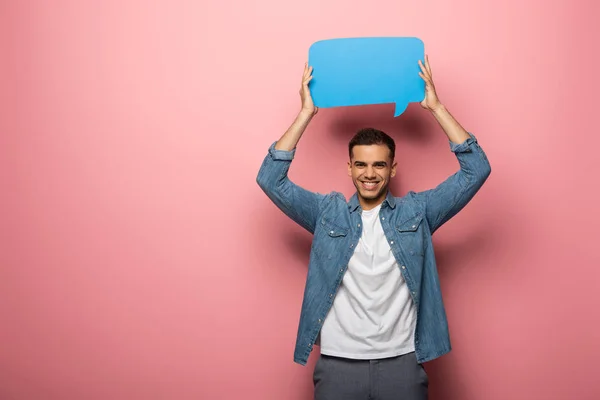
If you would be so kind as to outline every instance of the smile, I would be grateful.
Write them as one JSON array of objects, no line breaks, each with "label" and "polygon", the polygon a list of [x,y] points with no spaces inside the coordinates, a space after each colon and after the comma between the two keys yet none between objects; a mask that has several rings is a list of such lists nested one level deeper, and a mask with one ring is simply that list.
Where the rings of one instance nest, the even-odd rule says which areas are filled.
[{"label": "smile", "polygon": [[364,189],[369,190],[373,190],[376,188],[379,183],[378,181],[361,181],[361,183]]}]

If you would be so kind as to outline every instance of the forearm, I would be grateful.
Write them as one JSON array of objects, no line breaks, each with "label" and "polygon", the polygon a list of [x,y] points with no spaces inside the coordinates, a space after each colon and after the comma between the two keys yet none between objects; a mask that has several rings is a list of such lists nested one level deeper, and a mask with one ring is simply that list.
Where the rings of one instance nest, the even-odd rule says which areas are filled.
[{"label": "forearm", "polygon": [[468,133],[442,104],[431,111],[433,115],[447,136],[450,141],[456,144],[462,143],[470,137]]},{"label": "forearm", "polygon": [[294,149],[299,141],[302,135],[306,129],[308,125],[314,116],[312,112],[301,111],[297,116],[294,121],[291,125],[278,141],[276,142],[275,149],[279,150],[290,151]]}]

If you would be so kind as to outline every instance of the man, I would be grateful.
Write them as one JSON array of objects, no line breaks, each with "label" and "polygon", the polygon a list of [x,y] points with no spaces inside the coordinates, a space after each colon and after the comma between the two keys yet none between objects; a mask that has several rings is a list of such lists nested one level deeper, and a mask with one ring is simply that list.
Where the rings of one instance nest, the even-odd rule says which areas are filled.
[{"label": "man", "polygon": [[313,374],[315,400],[366,400],[427,399],[428,378],[422,364],[451,351],[447,321],[439,284],[432,242],[432,234],[466,205],[483,185],[491,171],[487,157],[474,136],[463,129],[438,99],[427,56],[424,64],[419,60],[420,74],[426,86],[422,107],[433,115],[449,139],[451,150],[458,159],[460,169],[435,188],[418,193],[411,191],[402,197],[394,197],[388,189],[389,183],[396,173],[395,144],[391,137],[377,129],[362,129],[349,142],[348,173],[357,191],[348,202],[341,193],[320,194],[311,192],[290,181],[288,172],[297,144],[312,118],[318,113],[310,94],[309,83],[312,78],[312,68],[305,65],[300,92],[302,107],[294,122],[279,140],[271,145],[258,174],[257,182],[270,199],[288,216],[314,235],[294,355],[295,362],[305,366],[314,344],[320,345],[320,353]]}]

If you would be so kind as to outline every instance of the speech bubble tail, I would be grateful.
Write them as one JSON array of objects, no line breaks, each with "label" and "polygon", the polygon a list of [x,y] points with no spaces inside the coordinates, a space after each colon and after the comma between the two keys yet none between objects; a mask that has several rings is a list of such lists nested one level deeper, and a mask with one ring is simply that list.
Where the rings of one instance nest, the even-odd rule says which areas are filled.
[{"label": "speech bubble tail", "polygon": [[407,103],[405,102],[399,102],[395,103],[395,112],[394,117],[398,117],[399,116],[405,111],[407,107]]}]

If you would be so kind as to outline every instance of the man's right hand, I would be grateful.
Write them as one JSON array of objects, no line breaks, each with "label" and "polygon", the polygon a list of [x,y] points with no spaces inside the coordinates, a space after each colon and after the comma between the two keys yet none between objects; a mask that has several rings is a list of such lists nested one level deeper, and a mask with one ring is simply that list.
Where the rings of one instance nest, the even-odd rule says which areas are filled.
[{"label": "man's right hand", "polygon": [[299,92],[301,97],[302,108],[301,109],[301,113],[305,113],[313,116],[318,113],[318,107],[315,107],[312,98],[309,87],[309,83],[313,77],[312,75],[313,67],[309,67],[307,62],[305,66],[302,79],[302,84]]},{"label": "man's right hand", "polygon": [[295,148],[302,135],[313,117],[318,111],[318,107],[315,107],[311,95],[309,87],[309,83],[312,79],[312,67],[308,68],[308,64],[306,62],[303,75],[301,87],[299,93],[300,93],[302,105],[301,110],[291,125],[278,141],[275,146],[276,150],[290,151]]}]

